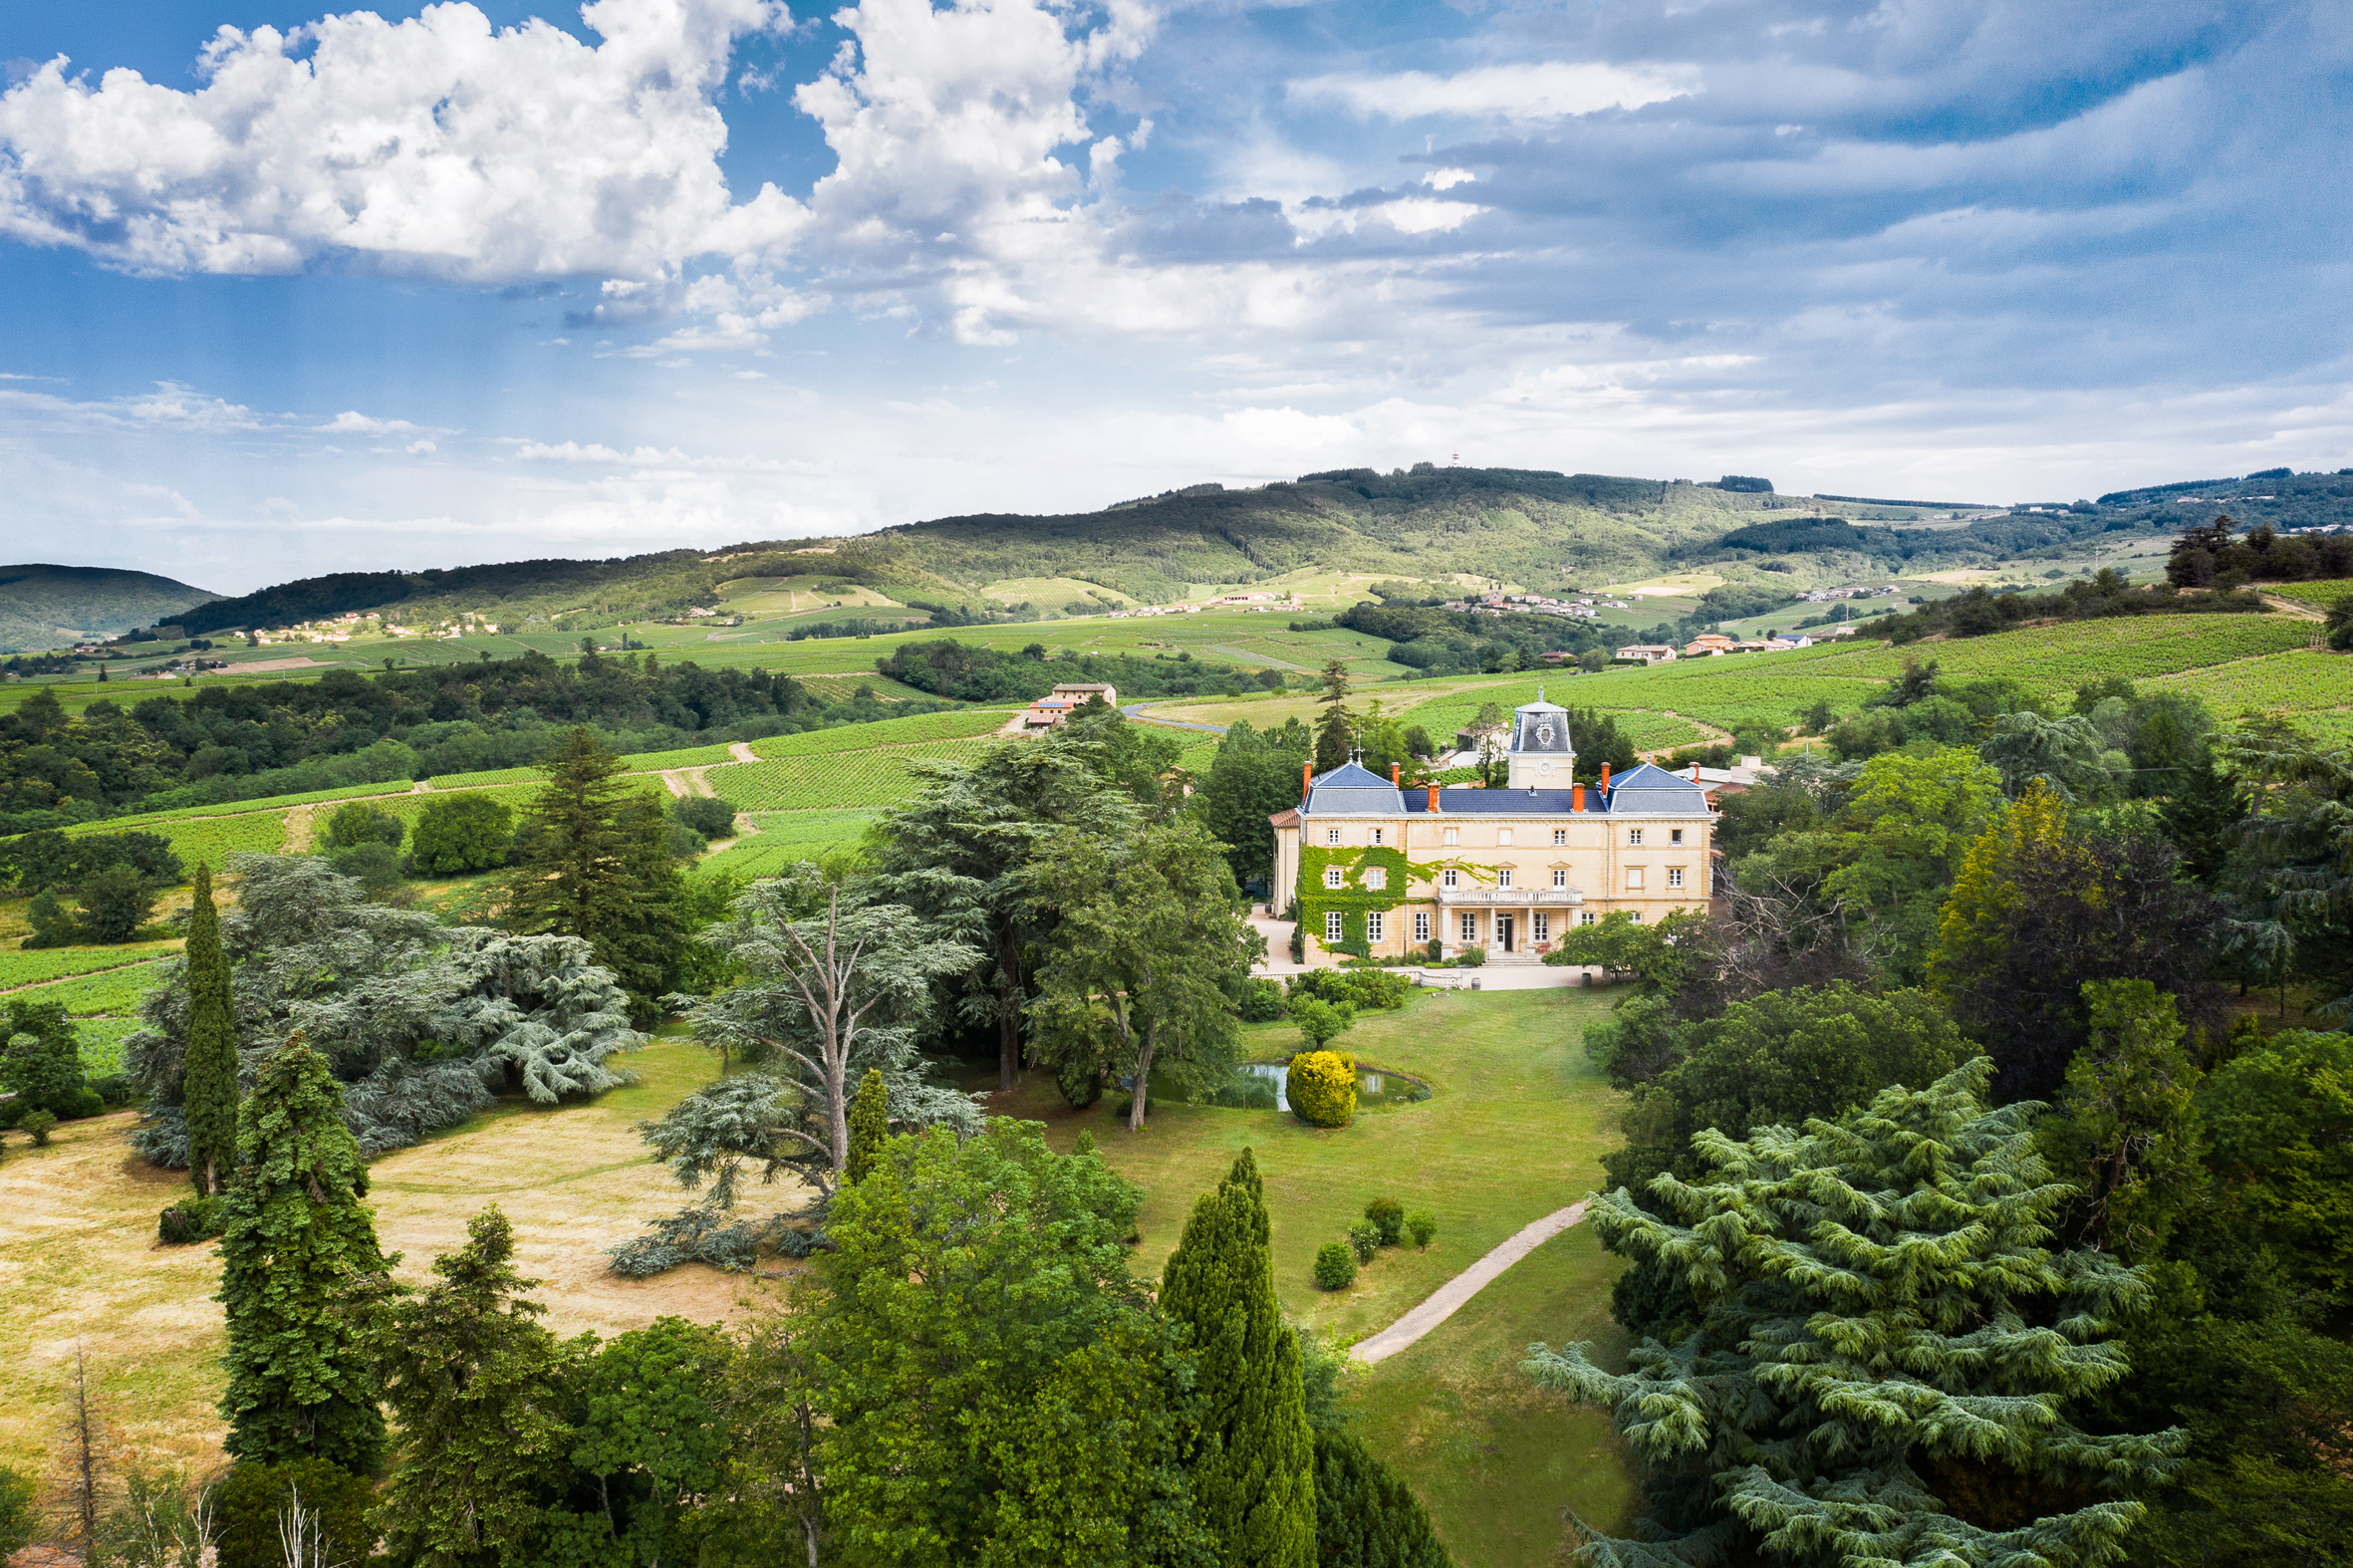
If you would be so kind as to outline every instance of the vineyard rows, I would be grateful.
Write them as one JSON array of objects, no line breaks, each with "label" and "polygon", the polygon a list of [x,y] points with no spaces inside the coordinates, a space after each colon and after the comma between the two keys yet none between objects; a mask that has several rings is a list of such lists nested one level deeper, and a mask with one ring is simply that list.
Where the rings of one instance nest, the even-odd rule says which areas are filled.
[{"label": "vineyard rows", "polygon": [[713,792],[742,810],[753,812],[891,805],[910,796],[915,787],[911,765],[920,761],[972,757],[985,748],[983,742],[950,740],[818,755],[790,756],[712,769],[706,776]]},{"label": "vineyard rows", "polygon": [[67,981],[42,989],[41,1000],[62,1003],[69,1015],[132,1015],[148,991],[163,977],[164,961],[124,966]]},{"label": "vineyard rows", "polygon": [[764,759],[835,753],[919,742],[969,738],[991,734],[1002,727],[1011,716],[1011,709],[966,709],[910,716],[762,739],[750,743],[755,754]]},{"label": "vineyard rows", "polygon": [[99,948],[20,949],[0,947],[0,990],[154,961],[177,950],[176,945],[150,942]]},{"label": "vineyard rows", "polygon": [[750,878],[775,877],[800,860],[818,858],[827,852],[856,843],[876,815],[871,812],[824,810],[752,814],[759,831],[736,841],[730,848],[697,864],[696,875],[729,875]]},{"label": "vineyard rows", "polygon": [[2303,724],[2309,716],[2325,725],[2331,712],[2340,717],[2353,707],[2353,658],[2331,653],[2298,651],[2153,678],[2147,683],[2154,688],[2186,691],[2204,699],[2220,719],[2231,719],[2250,712],[2286,713]]},{"label": "vineyard rows", "polygon": [[2270,585],[2255,585],[2280,596],[2329,608],[2353,598],[2353,579],[2338,579]]}]

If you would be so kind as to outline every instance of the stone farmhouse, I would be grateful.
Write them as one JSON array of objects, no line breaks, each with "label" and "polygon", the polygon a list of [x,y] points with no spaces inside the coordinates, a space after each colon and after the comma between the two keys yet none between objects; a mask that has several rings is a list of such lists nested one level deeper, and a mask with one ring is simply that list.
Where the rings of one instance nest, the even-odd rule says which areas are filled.
[{"label": "stone farmhouse", "polygon": [[1027,730],[1046,729],[1060,724],[1092,697],[1100,696],[1106,704],[1115,708],[1118,704],[1116,687],[1101,683],[1062,683],[1055,686],[1050,694],[1033,702],[1023,715],[1023,728]]},{"label": "stone farmhouse", "polygon": [[1541,699],[1512,715],[1506,788],[1405,786],[1352,762],[1319,776],[1304,775],[1302,804],[1269,818],[1275,828],[1274,909],[1296,900],[1304,936],[1332,951],[1397,956],[1439,942],[1444,957],[1481,946],[1491,963],[1537,962],[1570,927],[1621,910],[1650,922],[1678,910],[1703,910],[1709,895],[1712,809],[1699,783],[1645,763],[1613,782],[1605,765],[1597,785],[1573,783],[1574,749],[1564,708]]}]

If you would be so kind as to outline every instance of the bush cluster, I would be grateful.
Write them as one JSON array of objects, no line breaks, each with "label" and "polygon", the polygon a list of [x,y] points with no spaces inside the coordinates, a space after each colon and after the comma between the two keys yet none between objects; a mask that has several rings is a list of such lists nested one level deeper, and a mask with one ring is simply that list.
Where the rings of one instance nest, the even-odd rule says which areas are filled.
[{"label": "bush cluster", "polygon": [[1328,1291],[1344,1290],[1355,1281],[1358,1265],[1357,1255],[1346,1241],[1330,1241],[1320,1247],[1314,1259],[1313,1274],[1317,1286]]},{"label": "bush cluster", "polygon": [[1344,1239],[1325,1243],[1314,1256],[1313,1275],[1319,1287],[1326,1290],[1344,1289],[1355,1280],[1359,1267],[1374,1260],[1382,1247],[1400,1245],[1410,1237],[1418,1249],[1427,1247],[1438,1228],[1435,1216],[1426,1210],[1407,1211],[1398,1199],[1384,1195],[1375,1197],[1365,1206],[1364,1217],[1348,1226]]}]

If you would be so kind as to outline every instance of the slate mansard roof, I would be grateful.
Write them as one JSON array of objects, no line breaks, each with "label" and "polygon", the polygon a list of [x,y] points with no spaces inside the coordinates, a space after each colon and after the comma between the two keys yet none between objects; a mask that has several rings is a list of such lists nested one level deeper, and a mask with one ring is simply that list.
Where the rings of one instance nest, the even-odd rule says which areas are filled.
[{"label": "slate mansard roof", "polygon": [[1299,817],[1432,815],[1525,816],[1529,815],[1703,816],[1710,813],[1703,789],[1686,777],[1644,763],[1615,781],[1607,796],[1596,786],[1585,787],[1582,813],[1577,808],[1574,788],[1512,789],[1443,789],[1437,813],[1430,810],[1428,788],[1401,789],[1361,765],[1350,763],[1313,779],[1306,804],[1296,810]]}]

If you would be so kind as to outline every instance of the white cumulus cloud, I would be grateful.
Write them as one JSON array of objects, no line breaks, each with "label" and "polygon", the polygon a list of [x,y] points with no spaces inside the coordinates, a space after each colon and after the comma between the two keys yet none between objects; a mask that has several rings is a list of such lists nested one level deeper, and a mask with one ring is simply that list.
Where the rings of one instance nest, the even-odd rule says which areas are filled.
[{"label": "white cumulus cloud", "polygon": [[1633,65],[1554,61],[1481,67],[1443,76],[1417,71],[1389,74],[1329,74],[1289,82],[1287,95],[1302,103],[1336,105],[1362,118],[1401,121],[1438,117],[1520,123],[1552,122],[1612,109],[1633,109],[1693,94],[1700,87],[1699,71],[1686,65]]},{"label": "white cumulus cloud", "polygon": [[287,274],[330,258],[385,272],[481,283],[591,273],[650,278],[698,255],[740,255],[785,241],[806,217],[797,204],[770,185],[745,204],[733,203],[717,161],[728,132],[714,102],[736,37],[787,23],[786,8],[769,0],[595,0],[580,15],[604,40],[595,48],[538,19],[501,31],[470,3],[435,4],[397,24],[361,10],[290,29],[222,27],[200,56],[201,88],[177,92],[125,69],[107,71],[95,89],[58,57],[0,96],[0,233],[25,243],[76,247],[135,273]]}]

